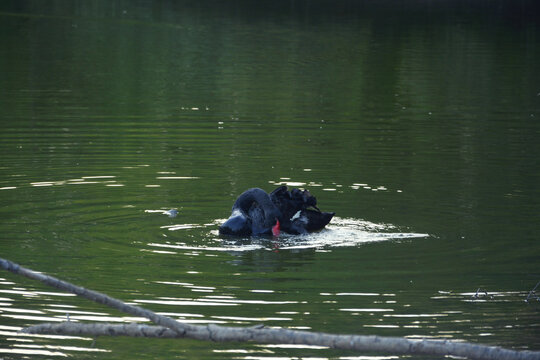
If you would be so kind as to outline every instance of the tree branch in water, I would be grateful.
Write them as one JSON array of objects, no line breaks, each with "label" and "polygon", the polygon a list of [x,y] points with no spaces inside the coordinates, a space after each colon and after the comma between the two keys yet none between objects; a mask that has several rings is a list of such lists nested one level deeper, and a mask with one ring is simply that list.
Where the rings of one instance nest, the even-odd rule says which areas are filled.
[{"label": "tree branch in water", "polygon": [[399,354],[449,355],[478,359],[511,360],[540,360],[540,351],[516,351],[496,347],[459,342],[426,340],[411,340],[404,338],[383,337],[375,336],[341,335],[292,330],[281,328],[265,328],[260,326],[246,327],[227,327],[210,324],[206,326],[181,323],[173,319],[136,306],[126,304],[121,301],[100,293],[80,287],[40,273],[21,267],[17,264],[0,258],[0,267],[12,272],[37,280],[54,287],[71,292],[97,302],[134,315],[146,317],[161,327],[136,324],[115,325],[107,324],[86,324],[70,322],[59,324],[42,324],[23,329],[24,332],[62,334],[66,335],[117,336],[175,337],[224,342],[228,341],[279,344],[298,344],[323,346],[336,349],[351,350],[362,352],[377,352]]},{"label": "tree branch in water", "polygon": [[338,335],[283,329],[265,328],[260,326],[248,327],[227,327],[210,324],[206,326],[195,326],[199,330],[195,332],[187,332],[181,335],[165,327],[136,324],[119,324],[93,323],[89,324],[70,322],[62,323],[48,323],[36,325],[23,329],[24,333],[94,336],[121,336],[167,338],[190,338],[198,340],[227,342],[228,341],[279,344],[293,344],[314,345],[337,349],[352,350],[363,352],[379,352],[397,354],[448,355],[478,359],[508,359],[517,360],[540,359],[540,352],[506,350],[498,347],[448,341],[426,340],[411,340],[403,338],[349,335]]}]

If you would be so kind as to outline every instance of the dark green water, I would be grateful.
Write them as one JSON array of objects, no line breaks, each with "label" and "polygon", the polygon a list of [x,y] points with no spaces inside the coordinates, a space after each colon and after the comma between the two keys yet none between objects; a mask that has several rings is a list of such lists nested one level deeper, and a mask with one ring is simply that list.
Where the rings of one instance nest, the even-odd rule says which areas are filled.
[{"label": "dark green water", "polygon": [[[0,5],[0,256],[29,267],[193,324],[265,325],[328,332],[458,340],[540,351],[540,302],[524,300],[540,278],[540,24],[538,7],[527,1],[430,2],[426,1],[306,2],[2,1]],[[29,337],[16,333],[21,327],[46,321],[72,320],[122,322],[139,320],[5,272],[0,273],[0,358],[75,358],[208,359],[382,359],[348,352],[314,348],[114,338],[75,338]],[[280,183],[306,188],[316,195],[321,209],[338,213],[326,231],[308,236],[234,241],[218,237],[217,226],[229,213],[236,196],[249,187],[275,188]],[[178,208],[178,216],[170,219],[163,211]],[[472,297],[480,287],[490,296]]]}]

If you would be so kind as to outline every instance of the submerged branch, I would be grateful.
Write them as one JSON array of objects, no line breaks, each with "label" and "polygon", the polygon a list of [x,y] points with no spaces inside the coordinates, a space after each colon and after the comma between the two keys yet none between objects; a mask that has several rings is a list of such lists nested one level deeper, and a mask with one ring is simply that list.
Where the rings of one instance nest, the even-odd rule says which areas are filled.
[{"label": "submerged branch", "polygon": [[540,301],[540,296],[536,295],[536,290],[540,284],[540,280],[535,286],[529,293],[525,301],[529,302],[531,298],[532,299],[537,299],[535,300]]},{"label": "submerged branch", "polygon": [[397,354],[450,355],[474,359],[517,360],[540,360],[540,352],[530,351],[515,351],[497,347],[458,342],[429,340],[411,340],[404,338],[383,337],[375,336],[341,335],[292,330],[281,328],[265,328],[261,326],[245,327],[227,327],[210,324],[206,326],[185,324],[136,306],[126,304],[121,301],[100,293],[82,288],[55,278],[41,274],[0,258],[0,267],[13,272],[42,282],[60,289],[65,290],[134,315],[143,316],[162,326],[152,326],[137,324],[114,325],[108,324],[86,324],[71,322],[56,324],[41,324],[24,329],[24,332],[56,334],[101,336],[174,337],[221,342],[229,341],[280,344],[292,344],[315,345],[337,349],[352,350],[362,352],[377,352]]}]

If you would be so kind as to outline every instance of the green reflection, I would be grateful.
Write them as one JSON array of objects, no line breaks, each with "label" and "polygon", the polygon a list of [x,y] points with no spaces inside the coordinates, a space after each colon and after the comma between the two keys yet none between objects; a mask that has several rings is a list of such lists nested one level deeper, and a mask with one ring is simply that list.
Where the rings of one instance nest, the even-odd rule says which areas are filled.
[{"label": "green reflection", "polygon": [[[521,301],[538,281],[539,147],[539,50],[538,7],[533,1],[465,2],[322,1],[252,2],[235,0],[226,2],[8,1],[0,3],[0,183],[0,254],[15,261],[128,301],[145,300],[159,311],[179,314],[188,320],[239,322],[251,324],[262,317],[274,325],[343,333],[430,336],[537,349],[538,309]],[[321,236],[333,241],[299,248],[292,238],[276,247],[264,240],[241,242],[236,248],[254,247],[251,251],[223,251],[224,241],[216,236],[216,222],[227,217],[234,199],[247,188],[257,186],[269,190],[284,182],[310,188],[321,207],[354,224],[382,225],[383,229],[335,226]],[[140,357],[233,358],[243,351],[258,355],[332,357],[352,355],[318,350],[271,349],[245,345],[205,344],[185,340],[180,350],[176,343],[126,339],[98,339],[98,348],[112,351],[98,357]],[[123,316],[80,300],[1,294],[15,308],[55,315],[49,305],[68,305],[116,318]],[[194,303],[216,299],[240,300],[237,306],[177,306],[160,303],[162,296]],[[0,291],[23,287],[45,291],[35,284],[5,276]],[[469,294],[480,287],[499,294],[493,301],[470,302]],[[0,313],[1,326],[23,327],[29,321]],[[380,236],[380,231],[430,236],[363,241]],[[165,215],[170,208],[179,211],[174,219]],[[338,236],[352,240],[341,248]],[[1,338],[13,348],[12,335]],[[39,343],[63,346],[64,341]],[[373,296],[337,294],[380,294]]]}]

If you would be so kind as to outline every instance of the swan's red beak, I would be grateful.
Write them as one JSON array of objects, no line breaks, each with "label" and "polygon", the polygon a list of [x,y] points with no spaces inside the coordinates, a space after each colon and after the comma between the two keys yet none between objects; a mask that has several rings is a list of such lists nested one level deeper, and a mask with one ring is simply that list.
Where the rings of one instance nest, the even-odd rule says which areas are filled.
[{"label": "swan's red beak", "polygon": [[272,228],[272,232],[273,236],[277,236],[276,237],[280,235],[280,223],[278,219],[276,219],[276,226],[275,224]]}]

